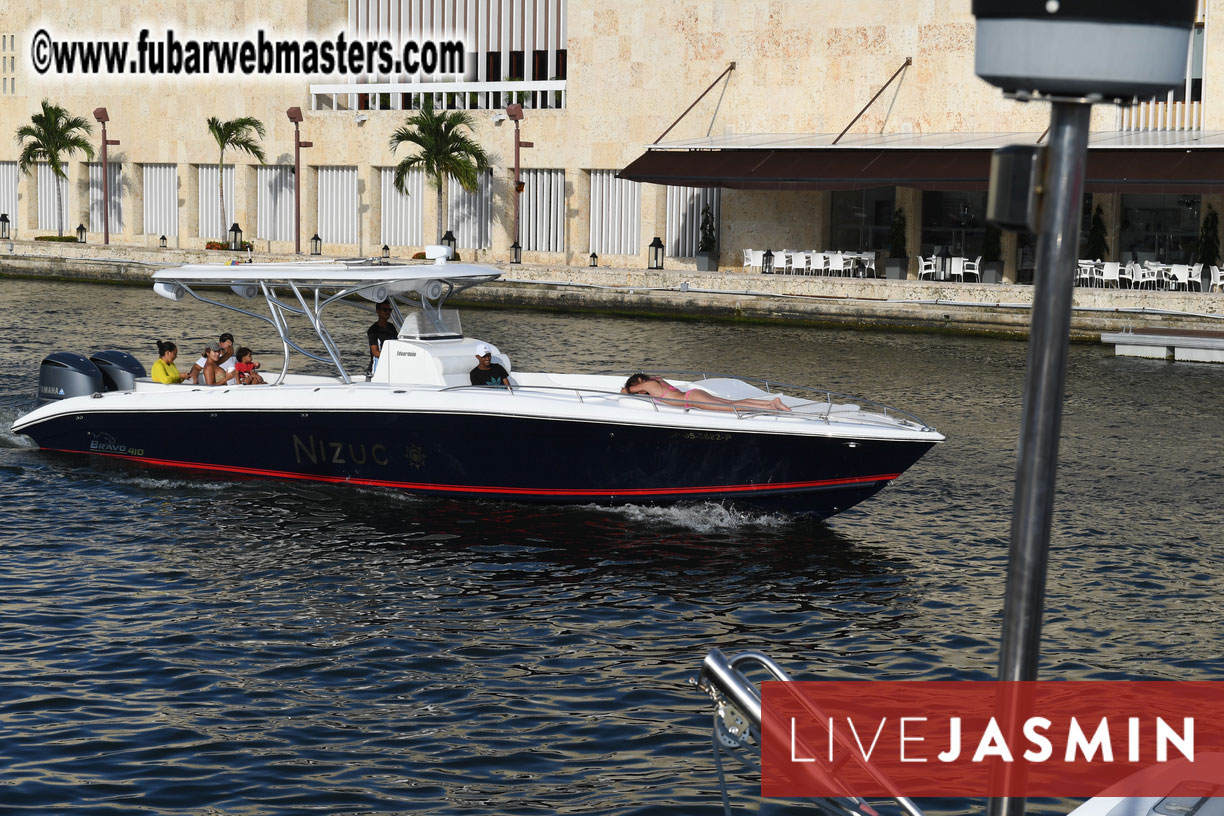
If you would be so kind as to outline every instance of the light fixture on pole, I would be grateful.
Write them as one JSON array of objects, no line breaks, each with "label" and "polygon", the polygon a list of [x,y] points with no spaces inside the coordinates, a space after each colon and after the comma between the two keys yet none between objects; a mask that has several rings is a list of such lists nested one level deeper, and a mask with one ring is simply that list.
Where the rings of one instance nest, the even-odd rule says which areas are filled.
[{"label": "light fixture on pole", "polygon": [[517,240],[511,245],[511,264],[521,264],[521,257],[522,253],[521,246]]},{"label": "light fixture on pole", "polygon": [[649,260],[648,269],[660,270],[663,269],[664,246],[660,237],[655,236],[649,246]]},{"label": "light fixture on pole", "polygon": [[514,180],[514,219],[513,230],[514,246],[520,246],[520,248],[516,254],[520,259],[512,262],[521,263],[521,252],[519,226],[520,222],[520,198],[524,185],[520,178],[520,148],[531,148],[535,145],[531,142],[522,141],[520,136],[519,123],[523,118],[523,109],[521,104],[515,103],[506,106],[506,115],[514,122],[515,128]]},{"label": "light fixture on pole", "polygon": [[87,233],[86,229],[82,223],[78,225],[76,232],[78,243],[85,243]]},{"label": "light fixture on pole", "polygon": [[229,247],[230,251],[240,251],[242,248],[242,231],[236,221],[228,231]]},{"label": "light fixture on pole", "polygon": [[167,239],[165,235],[161,235],[159,239],[159,249],[167,249]]},{"label": "light fixture on pole", "polygon": [[103,211],[104,245],[109,245],[109,214],[110,208],[108,150],[108,146],[116,146],[120,145],[120,140],[111,140],[107,138],[107,124],[109,117],[105,107],[98,107],[93,112],[95,119],[101,124],[102,132],[101,149],[103,184]]},{"label": "light fixture on pole", "polygon": [[594,268],[598,267],[598,257],[595,252],[591,252],[588,265],[590,268]]},{"label": "light fixture on pole", "polygon": [[295,254],[301,254],[300,239],[301,212],[300,195],[300,149],[312,147],[313,142],[301,140],[299,127],[304,118],[300,107],[290,107],[286,112],[288,118],[294,125],[294,198],[295,202],[294,223]]},{"label": "light fixture on pole", "polygon": [[319,235],[316,232],[310,240],[310,254],[313,256],[321,255],[322,241]]},{"label": "light fixture on pole", "polygon": [[0,240],[8,240],[10,237],[10,220],[7,213],[0,213]]}]

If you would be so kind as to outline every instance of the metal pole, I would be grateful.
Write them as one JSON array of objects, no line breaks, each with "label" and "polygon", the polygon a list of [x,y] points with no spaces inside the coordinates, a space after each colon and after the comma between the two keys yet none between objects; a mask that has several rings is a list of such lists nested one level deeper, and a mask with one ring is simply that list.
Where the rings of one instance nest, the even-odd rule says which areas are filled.
[{"label": "metal pole", "polygon": [[104,245],[109,245],[109,183],[107,138],[106,121],[101,122],[102,132],[102,154],[103,176],[103,214],[104,236]]},{"label": "metal pole", "polygon": [[295,211],[295,254],[301,255],[300,242],[300,153],[301,145],[299,123],[294,121],[295,130],[294,177]]},{"label": "metal pole", "polygon": [[514,241],[521,244],[519,233],[520,199],[519,183],[520,177],[520,137],[519,120],[515,119],[515,144],[514,169]]},{"label": "metal pole", "polygon": [[[1091,105],[1085,102],[1054,102],[1052,113],[1037,258],[1037,270],[1018,455],[999,677],[1003,681],[1024,681],[1037,679],[1046,574],[1069,339],[1069,332]],[[1023,797],[991,799],[987,816],[1023,816],[1026,803]]]}]

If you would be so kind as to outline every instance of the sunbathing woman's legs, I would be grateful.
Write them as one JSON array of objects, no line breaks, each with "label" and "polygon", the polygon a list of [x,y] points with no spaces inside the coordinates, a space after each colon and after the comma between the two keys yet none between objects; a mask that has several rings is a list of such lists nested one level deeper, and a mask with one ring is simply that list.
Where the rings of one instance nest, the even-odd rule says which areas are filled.
[{"label": "sunbathing woman's legs", "polygon": [[684,398],[686,405],[697,407],[707,410],[726,411],[733,411],[739,408],[753,408],[763,410],[787,411],[791,409],[783,403],[779,396],[770,400],[749,398],[736,400],[722,398],[700,389],[695,388],[685,393]]}]

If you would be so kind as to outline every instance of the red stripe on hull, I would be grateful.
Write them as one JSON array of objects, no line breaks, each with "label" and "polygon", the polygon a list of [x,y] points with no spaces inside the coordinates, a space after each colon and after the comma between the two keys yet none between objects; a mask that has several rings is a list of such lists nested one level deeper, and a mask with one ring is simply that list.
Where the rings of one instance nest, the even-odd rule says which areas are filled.
[{"label": "red stripe on hull", "polygon": [[307,474],[265,469],[193,463],[94,451],[89,452],[52,448],[41,448],[53,452],[102,456],[153,465],[278,478],[396,488],[436,493],[466,493],[490,496],[527,496],[568,498],[684,496],[706,494],[761,494],[828,487],[860,485],[896,479],[901,473],[893,473],[858,477],[763,484],[748,484],[669,488],[587,489],[555,489],[432,484]]}]

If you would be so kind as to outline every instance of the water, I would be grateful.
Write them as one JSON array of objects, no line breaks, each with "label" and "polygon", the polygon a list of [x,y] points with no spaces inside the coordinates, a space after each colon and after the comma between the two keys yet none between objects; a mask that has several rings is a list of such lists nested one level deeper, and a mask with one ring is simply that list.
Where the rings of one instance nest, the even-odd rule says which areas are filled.
[{"label": "water", "polygon": [[[995,672],[1025,345],[1011,341],[478,310],[464,313],[467,333],[493,341],[523,369],[707,369],[738,372],[855,393],[912,410],[950,437],[894,484],[861,506],[820,525],[705,506],[670,508],[545,507],[419,499],[381,490],[206,478],[38,453],[6,429],[33,405],[37,363],[48,351],[126,348],[151,365],[156,338],[175,339],[189,362],[196,347],[227,329],[269,366],[278,360],[258,323],[197,304],[164,302],[146,289],[2,280],[0,294],[9,345],[0,370],[0,812],[89,814],[720,814],[709,737],[711,707],[688,683],[709,646],[762,649],[805,679],[989,679]],[[1224,482],[1224,367],[1117,359],[1107,347],[1072,347],[1041,676],[1072,679],[1220,679],[1224,550],[1218,519]],[[368,314],[356,313],[334,333],[360,366]],[[752,777],[737,774],[736,803],[756,811]],[[924,802],[941,812],[980,812],[982,802]],[[1037,812],[1062,813],[1069,803],[1043,800]],[[791,812],[771,801],[760,812]]]}]

